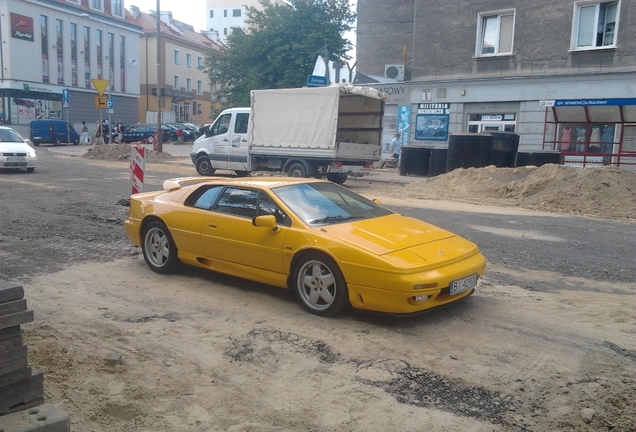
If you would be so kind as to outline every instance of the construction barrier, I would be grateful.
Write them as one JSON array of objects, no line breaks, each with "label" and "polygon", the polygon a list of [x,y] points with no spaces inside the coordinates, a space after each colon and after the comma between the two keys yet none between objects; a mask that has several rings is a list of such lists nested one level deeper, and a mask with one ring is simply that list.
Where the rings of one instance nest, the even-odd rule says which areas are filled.
[{"label": "construction barrier", "polygon": [[142,192],[143,187],[145,164],[145,153],[146,149],[141,145],[137,145],[135,146],[131,146],[131,172],[132,194],[134,194]]}]

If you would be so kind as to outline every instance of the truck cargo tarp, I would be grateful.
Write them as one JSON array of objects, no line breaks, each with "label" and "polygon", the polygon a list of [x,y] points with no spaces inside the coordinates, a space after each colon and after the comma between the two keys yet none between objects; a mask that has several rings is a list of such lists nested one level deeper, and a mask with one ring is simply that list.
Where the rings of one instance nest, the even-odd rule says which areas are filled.
[{"label": "truck cargo tarp", "polygon": [[353,94],[380,99],[385,95],[374,89],[347,85],[336,85],[327,87],[286,89],[264,90],[252,91],[251,96],[252,115],[250,119],[252,123],[252,147],[287,148],[326,149],[335,147],[338,120],[339,98],[341,94]]}]

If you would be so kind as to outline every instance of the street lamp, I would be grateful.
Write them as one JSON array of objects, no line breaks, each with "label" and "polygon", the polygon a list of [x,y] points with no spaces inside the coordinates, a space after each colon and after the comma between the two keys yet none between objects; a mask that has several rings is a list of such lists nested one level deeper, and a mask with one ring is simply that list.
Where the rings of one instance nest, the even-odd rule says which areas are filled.
[{"label": "street lamp", "polygon": [[[112,105],[112,71],[110,63],[115,61],[111,57],[110,47],[109,52],[105,59],[108,59],[107,64],[109,80],[108,89],[108,100]],[[82,13],[80,16],[96,22],[101,24],[103,31],[106,36],[106,40],[108,41],[108,32],[106,24],[101,20],[86,13]],[[112,109],[108,109],[108,123],[109,131],[108,142],[110,142],[112,126]],[[101,121],[101,107],[100,109],[100,123]],[[102,129],[102,136],[104,132]]]}]

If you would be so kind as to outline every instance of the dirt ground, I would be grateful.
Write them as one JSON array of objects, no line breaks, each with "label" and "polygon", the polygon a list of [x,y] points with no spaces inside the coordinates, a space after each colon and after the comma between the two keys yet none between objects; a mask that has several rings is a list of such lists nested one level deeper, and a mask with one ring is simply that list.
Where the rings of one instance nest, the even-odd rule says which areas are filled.
[{"label": "dirt ground", "polygon": [[[149,271],[137,249],[131,246],[128,257],[98,262],[69,263],[61,271],[28,279],[27,302],[36,313],[36,322],[22,327],[31,365],[44,372],[46,401],[60,406],[71,417],[72,431],[232,431],[236,432],[329,431],[587,431],[635,431],[636,320],[634,314],[636,282],[601,281],[491,262],[479,290],[465,302],[419,317],[405,319],[352,312],[330,319],[319,318],[302,310],[287,291],[191,268],[183,274],[164,276]],[[613,221],[631,229],[636,222],[636,174],[610,167],[583,169],[550,165],[514,169],[488,168],[459,170],[434,178],[416,179],[404,184],[364,180],[351,180],[352,189],[388,203],[453,210],[462,202],[462,211],[569,218],[580,215]],[[85,154],[86,163],[108,164],[127,159],[128,146],[105,146]],[[521,283],[504,282],[495,274],[509,274],[522,281],[542,281],[552,287],[573,286],[577,289],[531,290]],[[160,178],[162,169],[179,170],[170,154],[149,161],[153,175]]]}]

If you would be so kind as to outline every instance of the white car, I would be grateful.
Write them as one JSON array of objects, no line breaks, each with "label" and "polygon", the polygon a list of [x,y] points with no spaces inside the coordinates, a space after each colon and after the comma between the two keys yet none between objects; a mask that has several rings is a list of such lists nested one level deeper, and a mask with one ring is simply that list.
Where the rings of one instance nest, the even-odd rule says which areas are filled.
[{"label": "white car", "polygon": [[10,127],[0,126],[0,169],[26,169],[27,172],[33,172],[35,169],[37,158],[36,152],[25,140],[20,134]]}]

